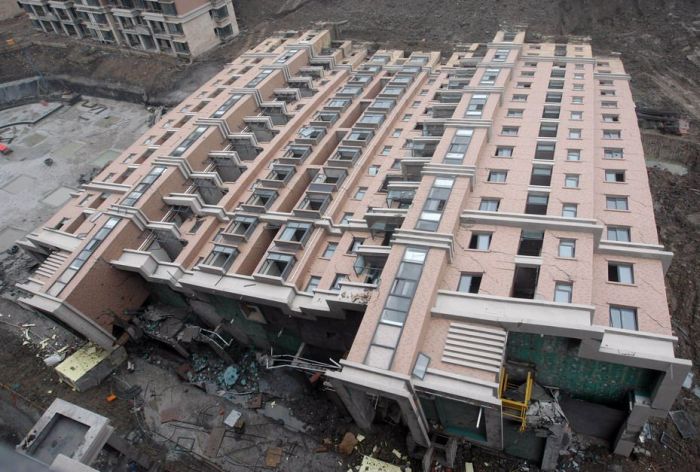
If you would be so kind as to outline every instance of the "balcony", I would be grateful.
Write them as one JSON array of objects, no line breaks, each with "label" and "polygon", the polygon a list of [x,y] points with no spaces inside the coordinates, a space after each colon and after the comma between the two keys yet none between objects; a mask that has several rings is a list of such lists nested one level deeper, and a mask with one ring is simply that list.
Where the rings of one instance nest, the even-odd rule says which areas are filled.
[{"label": "balcony", "polygon": [[262,150],[258,145],[258,141],[254,133],[250,132],[248,133],[244,132],[242,133],[233,133],[227,136],[230,142],[231,150],[235,151],[240,159],[244,161],[249,160],[254,160]]},{"label": "balcony", "polygon": [[185,273],[182,267],[178,264],[170,262],[158,260],[154,255],[147,251],[141,250],[124,249],[119,259],[109,261],[111,265],[119,269],[138,273],[149,282],[162,283],[169,285],[172,289],[182,289],[179,280]]},{"label": "balcony", "polygon": [[191,173],[190,178],[204,202],[208,205],[217,205],[228,191],[228,189],[221,179],[219,175],[215,170],[213,163],[203,172],[195,172]]},{"label": "balcony", "polygon": [[321,111],[317,112],[313,119],[310,123],[311,126],[316,127],[325,127],[327,128],[337,121],[340,116],[340,113],[335,111]]},{"label": "balcony", "polygon": [[347,172],[345,169],[331,168],[325,168],[320,171],[309,186],[309,191],[321,193],[332,193],[338,190],[338,189],[347,176]]},{"label": "balcony", "polygon": [[235,215],[232,222],[225,230],[221,232],[221,236],[226,240],[229,240],[237,242],[244,242],[248,240],[257,226],[258,222],[257,217],[245,215]]},{"label": "balcony", "polygon": [[274,126],[281,126],[289,122],[292,116],[287,110],[286,103],[282,101],[273,101],[269,102],[263,102],[260,106],[262,114],[270,118]]},{"label": "balcony", "polygon": [[304,247],[306,242],[313,231],[313,227],[312,223],[306,222],[288,221],[278,233],[278,237],[274,239],[275,246],[288,250],[295,251]]},{"label": "balcony", "polygon": [[227,221],[228,219],[223,208],[213,205],[207,205],[199,194],[195,191],[194,187],[190,187],[186,193],[171,193],[168,195],[163,197],[163,201],[169,205],[187,207],[196,215],[201,216],[214,216],[220,221]]},{"label": "balcony", "polygon": [[272,91],[276,99],[281,101],[285,103],[293,103],[301,99],[301,94],[299,89],[291,88],[279,88]]},{"label": "balcony", "polygon": [[255,213],[265,213],[271,206],[277,198],[278,196],[277,192],[273,190],[261,189],[256,189],[247,201],[243,204],[241,204],[241,208],[247,211]]},{"label": "balcony", "polygon": [[273,164],[272,169],[268,175],[259,182],[265,187],[272,188],[280,188],[284,187],[294,174],[295,170],[294,166],[277,164]]},{"label": "balcony", "polygon": [[369,129],[353,128],[346,136],[343,141],[343,145],[363,148],[373,139],[374,135],[374,131]]},{"label": "balcony", "polygon": [[261,115],[242,118],[244,122],[247,126],[246,131],[254,134],[258,142],[268,142],[274,138],[278,131],[274,127],[273,119],[268,116]]},{"label": "balcony", "polygon": [[283,164],[296,165],[302,164],[311,153],[312,149],[311,145],[300,145],[294,144],[287,147],[283,155],[278,159],[279,163]]},{"label": "balcony", "polygon": [[326,129],[322,127],[305,126],[299,130],[297,137],[295,141],[301,144],[306,144],[313,145],[318,143],[326,134]]},{"label": "balcony", "polygon": [[293,77],[288,80],[289,86],[298,90],[301,97],[306,97],[313,96],[317,91],[314,87],[313,83],[313,79],[310,77]]},{"label": "balcony", "polygon": [[308,191],[297,207],[292,212],[297,216],[305,218],[319,219],[324,213],[326,209],[332,200],[331,195],[326,193],[319,193]]},{"label": "balcony", "polygon": [[335,153],[327,162],[331,165],[341,167],[350,167],[354,166],[356,162],[359,158],[362,152],[361,148],[357,147],[343,146],[337,149]]},{"label": "balcony", "polygon": [[365,213],[364,218],[371,231],[393,231],[393,229],[401,226],[408,212],[408,209],[393,208],[372,208],[367,212]]},{"label": "balcony", "polygon": [[246,169],[242,164],[236,151],[210,151],[208,156],[216,171],[224,182],[235,182]]}]

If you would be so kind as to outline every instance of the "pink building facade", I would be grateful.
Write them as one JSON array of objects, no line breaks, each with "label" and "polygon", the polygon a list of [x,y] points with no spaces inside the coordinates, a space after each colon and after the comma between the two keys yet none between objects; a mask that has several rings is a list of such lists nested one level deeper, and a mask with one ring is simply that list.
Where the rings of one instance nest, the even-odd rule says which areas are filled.
[{"label": "pink building facade", "polygon": [[[151,297],[192,309],[204,324],[242,344],[340,360],[340,368],[328,369],[328,381],[361,428],[383,419],[406,426],[413,445],[448,455],[462,439],[554,465],[566,435],[531,427],[524,412],[513,413],[511,401],[530,403],[531,397],[517,398],[518,387],[536,384],[559,391],[571,409],[611,419],[601,429],[578,431],[608,440],[616,453],[629,454],[646,419],[667,414],[691,365],[676,358],[663,279],[671,257],[659,244],[628,75],[618,57],[595,58],[588,44],[527,44],[524,31],[499,32],[491,43],[461,46],[447,59],[436,52],[377,51],[370,56],[364,47],[333,39],[327,30],[274,36],[239,57],[173,110],[104,170],[44,226],[19,243],[43,263],[24,285],[23,303],[57,318],[107,348],[130,326],[129,312]],[[516,434],[533,441],[530,456],[514,449]]]}]

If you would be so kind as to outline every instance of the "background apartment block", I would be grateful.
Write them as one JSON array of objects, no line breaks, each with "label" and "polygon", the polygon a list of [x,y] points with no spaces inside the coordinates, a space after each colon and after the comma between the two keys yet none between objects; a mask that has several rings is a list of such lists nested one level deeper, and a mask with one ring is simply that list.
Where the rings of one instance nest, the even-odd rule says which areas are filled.
[{"label": "background apartment block", "polygon": [[45,32],[63,34],[141,50],[192,57],[196,56],[212,48],[227,39],[237,35],[239,31],[231,0],[75,0],[18,0],[20,4],[29,15],[34,27]]},{"label": "background apartment block", "polygon": [[594,58],[589,44],[524,44],[524,31],[498,33],[492,43],[465,45],[445,60],[438,52],[368,51],[347,41],[333,41],[328,30],[274,36],[238,58],[173,110],[84,188],[53,218],[19,243],[42,263],[22,288],[24,304],[59,319],[98,344],[109,348],[130,324],[126,312],[140,307],[149,296],[162,302],[192,308],[204,326],[241,344],[293,353],[304,347],[306,357],[339,359],[341,367],[326,374],[357,423],[366,429],[379,418],[406,425],[415,444],[449,452],[458,438],[552,465],[565,439],[564,431],[540,430],[528,424],[525,413],[535,384],[556,389],[574,430],[606,439],[618,454],[629,454],[646,419],[667,414],[691,363],[676,358],[663,278],[671,256],[658,243],[641,142],[627,75],[618,57]]}]

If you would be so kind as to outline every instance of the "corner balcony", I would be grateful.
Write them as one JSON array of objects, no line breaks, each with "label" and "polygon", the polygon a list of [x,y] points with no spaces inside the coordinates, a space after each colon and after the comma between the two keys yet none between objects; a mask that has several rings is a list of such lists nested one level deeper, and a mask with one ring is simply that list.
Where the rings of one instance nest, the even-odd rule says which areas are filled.
[{"label": "corner balcony", "polygon": [[223,151],[209,151],[208,156],[210,161],[214,166],[216,171],[224,182],[235,182],[246,169],[246,167],[242,164],[237,152],[232,150],[225,150]]},{"label": "corner balcony", "polygon": [[223,222],[228,220],[225,210],[221,207],[213,205],[207,205],[198,193],[194,193],[194,188],[189,188],[187,193],[172,193],[163,197],[163,201],[169,205],[187,207],[197,216],[215,216],[218,220]]},{"label": "corner balcony", "polygon": [[319,193],[308,191],[305,196],[297,207],[293,209],[294,215],[305,218],[317,219],[321,218],[332,199],[331,195],[326,193]]},{"label": "corner balcony", "polygon": [[182,289],[179,280],[185,273],[184,269],[178,264],[166,261],[160,260],[151,253],[145,250],[124,249],[119,259],[109,261],[111,265],[122,270],[139,273],[145,279],[151,282],[168,284],[172,289]]},{"label": "corner balcony", "polygon": [[363,216],[366,222],[371,231],[385,231],[389,228],[397,228],[401,226],[408,212],[408,209],[394,208],[372,208]]},{"label": "corner balcony", "polygon": [[318,173],[307,189],[311,192],[326,193],[332,193],[336,192],[346,178],[348,174],[347,170],[336,168],[323,168],[321,172]]}]

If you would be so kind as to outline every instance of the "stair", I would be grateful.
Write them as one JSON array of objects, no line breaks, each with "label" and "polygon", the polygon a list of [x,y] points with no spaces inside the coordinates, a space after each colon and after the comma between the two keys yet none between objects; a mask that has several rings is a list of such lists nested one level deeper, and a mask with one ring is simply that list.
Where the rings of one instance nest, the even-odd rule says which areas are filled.
[{"label": "stair", "polygon": [[70,253],[65,251],[55,251],[50,254],[35,270],[33,275],[37,275],[44,278],[48,279],[52,278],[55,274],[65,263]]},{"label": "stair", "polygon": [[500,328],[480,325],[452,322],[450,325],[444,347],[442,361],[448,363],[469,367],[493,373],[499,373],[501,368],[507,337],[506,331]]}]

